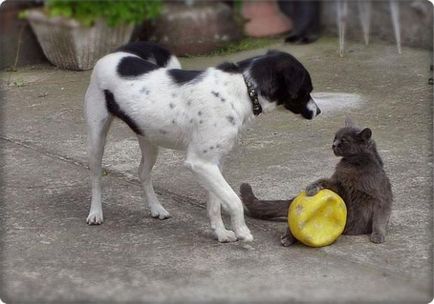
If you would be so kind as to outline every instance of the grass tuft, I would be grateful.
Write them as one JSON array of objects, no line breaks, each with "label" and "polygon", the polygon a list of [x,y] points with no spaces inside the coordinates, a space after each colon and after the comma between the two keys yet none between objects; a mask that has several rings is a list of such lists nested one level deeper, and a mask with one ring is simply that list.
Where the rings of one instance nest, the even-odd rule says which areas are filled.
[{"label": "grass tuft", "polygon": [[207,54],[206,56],[222,56],[231,54],[243,51],[254,49],[261,48],[278,43],[284,40],[280,37],[274,37],[254,38],[248,37],[238,41],[229,43]]}]

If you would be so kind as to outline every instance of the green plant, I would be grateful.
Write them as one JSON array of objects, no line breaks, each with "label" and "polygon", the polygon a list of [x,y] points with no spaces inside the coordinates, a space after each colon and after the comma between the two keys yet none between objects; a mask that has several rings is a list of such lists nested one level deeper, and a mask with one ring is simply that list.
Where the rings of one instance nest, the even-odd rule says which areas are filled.
[{"label": "green plant", "polygon": [[25,85],[24,80],[20,78],[18,79],[17,79],[12,82],[13,86],[20,87],[26,86]]},{"label": "green plant", "polygon": [[242,7],[242,0],[234,0],[234,6],[235,10],[237,13],[241,13]]},{"label": "green plant", "polygon": [[126,0],[122,1],[116,0],[91,1],[85,0],[46,0],[45,5],[45,11],[50,17],[57,16],[61,16],[75,19],[86,26],[90,26],[97,20],[101,18],[105,20],[109,26],[115,26],[124,23],[139,23],[146,19],[154,19],[160,15],[162,4],[162,0],[154,0],[150,1],[142,0]]},{"label": "green plant", "polygon": [[208,56],[221,56],[239,52],[254,49],[262,48],[267,47],[271,45],[279,43],[283,39],[277,36],[275,37],[271,37],[257,38],[247,37],[239,41],[232,42],[228,43],[221,47],[211,52]]}]

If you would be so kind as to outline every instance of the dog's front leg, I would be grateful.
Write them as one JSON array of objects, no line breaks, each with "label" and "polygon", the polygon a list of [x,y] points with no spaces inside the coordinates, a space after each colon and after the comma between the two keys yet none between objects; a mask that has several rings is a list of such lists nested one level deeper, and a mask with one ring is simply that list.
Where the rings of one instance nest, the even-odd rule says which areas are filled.
[{"label": "dog's front leg", "polygon": [[233,242],[237,240],[237,238],[234,232],[225,228],[221,215],[221,203],[219,199],[211,192],[209,192],[209,195],[207,207],[208,214],[210,221],[211,226],[219,242]]},{"label": "dog's front leg", "polygon": [[218,165],[210,161],[202,159],[190,152],[185,163],[188,168],[195,174],[202,186],[209,191],[213,193],[216,197],[220,199],[225,208],[229,213],[231,217],[232,228],[235,232],[236,236],[239,240],[252,241],[253,237],[245,223],[243,207],[241,201],[235,192],[231,188],[222,175],[218,166]]}]

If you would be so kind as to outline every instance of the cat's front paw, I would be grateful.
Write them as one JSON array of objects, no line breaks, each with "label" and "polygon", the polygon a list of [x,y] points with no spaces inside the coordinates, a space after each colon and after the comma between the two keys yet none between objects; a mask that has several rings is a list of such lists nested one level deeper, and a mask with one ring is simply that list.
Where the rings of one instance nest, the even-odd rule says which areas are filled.
[{"label": "cat's front paw", "polygon": [[287,232],[283,234],[282,234],[280,238],[281,244],[281,245],[285,247],[289,247],[290,246],[296,242],[296,239],[291,235],[293,234]]},{"label": "cat's front paw", "polygon": [[378,233],[374,232],[370,235],[370,238],[371,242],[378,244],[381,243],[385,242],[385,235],[383,234]]},{"label": "cat's front paw", "polygon": [[322,189],[319,184],[315,183],[308,185],[305,190],[307,196],[313,196],[315,195]]}]

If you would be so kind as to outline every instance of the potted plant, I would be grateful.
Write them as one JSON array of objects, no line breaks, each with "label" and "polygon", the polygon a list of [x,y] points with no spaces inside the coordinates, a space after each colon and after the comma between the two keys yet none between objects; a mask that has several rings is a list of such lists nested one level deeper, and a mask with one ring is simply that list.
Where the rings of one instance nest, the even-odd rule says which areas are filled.
[{"label": "potted plant", "polygon": [[134,25],[148,19],[156,18],[160,14],[161,0],[148,1],[144,0],[129,0],[119,1],[115,0],[93,1],[67,0],[45,0],[44,8],[40,9],[33,9],[25,11],[23,15],[27,18],[48,60],[55,65],[61,68],[76,70],[87,70],[92,68],[97,60],[117,47],[129,41]]}]

